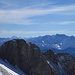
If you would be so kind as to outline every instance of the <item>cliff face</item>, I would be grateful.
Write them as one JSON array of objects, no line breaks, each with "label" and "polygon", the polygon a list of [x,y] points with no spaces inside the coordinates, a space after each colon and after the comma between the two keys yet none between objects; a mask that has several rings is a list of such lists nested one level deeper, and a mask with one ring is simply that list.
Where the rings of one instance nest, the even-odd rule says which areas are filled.
[{"label": "cliff face", "polygon": [[6,60],[15,66],[17,66],[24,72],[28,75],[34,75],[32,74],[37,75],[56,75],[56,72],[51,68],[47,62],[45,57],[41,52],[39,48],[40,47],[38,47],[34,44],[27,42],[22,39],[13,39],[15,40],[11,40],[3,44],[0,48],[0,58],[4,60]]}]

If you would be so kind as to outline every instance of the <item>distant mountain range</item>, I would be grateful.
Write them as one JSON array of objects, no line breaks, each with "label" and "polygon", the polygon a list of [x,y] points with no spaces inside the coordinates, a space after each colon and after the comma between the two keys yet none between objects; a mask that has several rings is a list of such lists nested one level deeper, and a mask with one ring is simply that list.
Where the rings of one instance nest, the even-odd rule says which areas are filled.
[{"label": "distant mountain range", "polygon": [[[50,49],[54,52],[57,53],[61,52],[59,53],[69,53],[73,55],[74,57],[75,55],[75,36],[68,36],[64,34],[58,34],[54,35],[48,35],[42,36],[31,38],[22,38],[29,42],[31,42],[35,44],[40,48],[42,52],[46,52],[45,51]],[[0,38],[0,45],[7,41],[12,39],[16,39],[18,37],[15,36],[11,38]]]},{"label": "distant mountain range", "polygon": [[39,47],[40,47],[40,48],[43,52],[50,49],[57,53],[61,52],[62,53],[69,53],[75,56],[75,37],[73,36],[68,36],[64,34],[58,34],[54,35],[51,35],[41,36],[33,38],[30,38],[26,39],[26,40],[35,44]]}]

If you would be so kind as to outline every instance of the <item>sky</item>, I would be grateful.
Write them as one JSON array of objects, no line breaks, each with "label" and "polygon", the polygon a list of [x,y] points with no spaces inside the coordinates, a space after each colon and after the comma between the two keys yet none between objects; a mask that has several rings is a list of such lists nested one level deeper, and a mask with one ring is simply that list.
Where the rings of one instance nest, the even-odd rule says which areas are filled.
[{"label": "sky", "polygon": [[34,37],[48,35],[62,34],[71,35],[75,36],[75,0],[0,0],[0,37],[10,37],[14,36],[23,37]]}]

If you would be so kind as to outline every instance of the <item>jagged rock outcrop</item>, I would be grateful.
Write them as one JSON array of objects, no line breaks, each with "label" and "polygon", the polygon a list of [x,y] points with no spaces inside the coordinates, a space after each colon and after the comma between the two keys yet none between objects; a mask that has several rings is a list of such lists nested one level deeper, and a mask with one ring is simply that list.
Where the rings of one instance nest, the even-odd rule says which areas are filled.
[{"label": "jagged rock outcrop", "polygon": [[56,54],[56,56],[58,60],[58,63],[59,61],[62,68],[65,73],[65,75],[74,75],[75,73],[75,59],[72,55],[65,53],[60,53]]},{"label": "jagged rock outcrop", "polygon": [[43,53],[47,58],[47,59],[52,61],[53,63],[57,64],[57,61],[56,56],[52,50],[47,50],[47,51]]},{"label": "jagged rock outcrop", "polygon": [[48,63],[53,70],[58,74],[56,75],[74,75],[75,73],[75,59],[72,55],[65,53],[61,53],[53,54],[55,53],[50,50],[47,51],[43,53],[47,58],[46,58],[48,62]]},{"label": "jagged rock outcrop", "polygon": [[56,73],[49,65],[46,60],[44,56],[41,52],[39,48],[40,47],[38,47],[34,44],[24,41],[26,40],[20,39],[13,39],[15,40],[11,40],[3,44],[0,48],[0,58],[3,58],[1,59],[6,60],[15,66],[19,67],[20,69],[28,75],[56,75]]},{"label": "jagged rock outcrop", "polygon": [[61,73],[59,71],[58,61],[56,57],[56,56],[52,50],[47,50],[47,51],[43,53],[46,57],[46,59],[51,68],[55,71],[57,75],[61,75]]}]

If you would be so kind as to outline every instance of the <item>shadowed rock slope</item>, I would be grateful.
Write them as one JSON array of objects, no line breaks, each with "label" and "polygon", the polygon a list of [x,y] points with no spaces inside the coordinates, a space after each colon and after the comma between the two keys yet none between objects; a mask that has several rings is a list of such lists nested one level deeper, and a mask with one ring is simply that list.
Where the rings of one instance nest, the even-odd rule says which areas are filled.
[{"label": "shadowed rock slope", "polygon": [[0,48],[0,58],[4,60],[6,60],[15,66],[19,67],[22,71],[28,75],[57,75],[55,71],[53,71],[55,70],[51,68],[47,61],[46,56],[42,54],[39,48],[40,47],[38,47],[34,44],[24,41],[26,40],[20,39],[13,39],[15,40],[11,40],[3,44]]},{"label": "shadowed rock slope", "polygon": [[50,50],[49,50],[43,53],[46,57],[47,61],[50,66],[57,74],[58,75],[74,75],[75,73],[75,57],[74,57],[71,55],[66,53],[62,53],[54,54],[55,53]]}]

